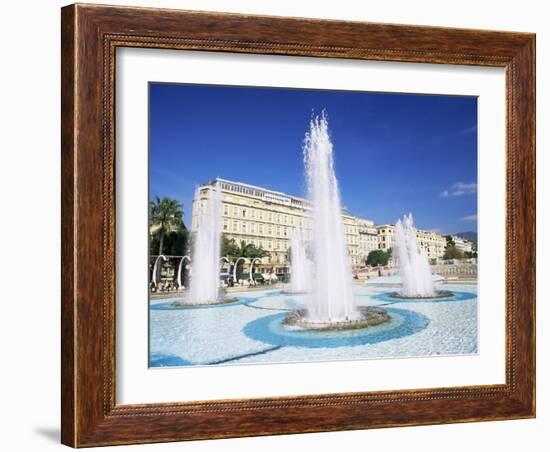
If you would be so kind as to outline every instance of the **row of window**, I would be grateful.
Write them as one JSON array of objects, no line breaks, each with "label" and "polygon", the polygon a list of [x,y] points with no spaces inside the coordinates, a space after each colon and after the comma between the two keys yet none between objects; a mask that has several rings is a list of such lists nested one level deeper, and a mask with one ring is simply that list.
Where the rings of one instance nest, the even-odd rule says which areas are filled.
[{"label": "row of window", "polygon": [[[295,216],[271,211],[265,212],[262,209],[246,208],[239,206],[230,206],[224,203],[223,208],[223,216],[232,216],[238,218],[249,218],[254,220],[265,221],[273,223],[283,224],[292,226],[296,225],[303,228],[305,224],[309,223],[309,219],[297,218]],[[357,226],[344,225],[346,234],[357,234]]]},{"label": "row of window", "polygon": [[[248,218],[255,220],[264,221],[303,228],[305,223],[309,223],[308,218],[302,218],[276,212],[238,206],[230,206],[224,203],[223,208],[223,212],[226,217],[232,214],[233,217]],[[394,233],[394,229],[378,229],[380,235],[370,234],[365,234],[361,227],[346,225],[343,228],[348,236],[348,244],[359,244],[366,241],[375,243],[379,241],[383,242],[390,241]],[[228,221],[224,220],[223,230],[227,232],[258,234],[262,235],[264,234],[273,235],[274,229],[272,225],[259,223],[257,227],[254,223],[250,223],[250,227],[246,222],[239,223],[234,221],[230,228]],[[438,242],[434,245],[444,246],[444,238],[430,232],[424,231],[418,231],[418,236],[424,238],[428,238],[429,242]],[[276,227],[276,236],[285,237],[289,237],[289,232],[287,228],[282,229],[278,224]],[[358,240],[355,235],[358,231],[361,235],[361,240]],[[205,206],[201,201],[201,209]],[[243,189],[252,190],[246,187],[241,187]],[[310,233],[306,233],[307,238]],[[380,248],[385,248],[385,246],[380,246]],[[421,246],[425,245],[421,242]]]},{"label": "row of window", "polygon": [[[281,237],[289,237],[289,231],[288,227],[274,226],[270,224],[241,222],[237,221],[232,221],[231,228],[229,220],[224,220],[223,225],[223,232],[231,232],[245,234],[256,234],[273,236],[275,231],[275,235]],[[305,236],[309,235],[307,230]]]},{"label": "row of window", "polygon": [[253,188],[240,185],[221,182],[220,187],[224,190],[256,197],[265,199],[266,201],[271,202],[279,203],[287,205],[291,205],[297,208],[303,208],[303,204],[301,201]]},{"label": "row of window", "polygon": [[[290,232],[289,228],[276,225],[276,226],[269,224],[251,222],[251,223],[235,221],[223,220],[223,231],[227,233],[232,232],[232,233],[257,235],[264,235],[280,237],[290,237]],[[349,234],[347,238],[347,243],[353,245],[359,244],[359,241],[357,237]],[[311,238],[311,230],[307,229],[304,232],[304,237],[307,239]]]},{"label": "row of window", "polygon": [[252,243],[254,246],[264,248],[262,249],[273,251],[271,250],[278,251],[287,251],[289,247],[288,242],[284,241],[263,240],[255,239],[246,240],[247,243]]},{"label": "row of window", "polygon": [[246,187],[241,185],[231,184],[224,182],[220,182],[220,187],[224,190],[245,194],[252,196],[261,197],[264,195],[264,192],[250,187]]},{"label": "row of window", "polygon": [[[295,225],[296,220],[294,216],[277,213],[271,211],[267,212],[258,209],[246,208],[235,206],[231,207],[225,204],[224,203],[223,210],[224,216],[230,216],[241,218],[247,218],[263,220],[282,224]],[[304,226],[301,218],[298,223],[299,226]]]}]

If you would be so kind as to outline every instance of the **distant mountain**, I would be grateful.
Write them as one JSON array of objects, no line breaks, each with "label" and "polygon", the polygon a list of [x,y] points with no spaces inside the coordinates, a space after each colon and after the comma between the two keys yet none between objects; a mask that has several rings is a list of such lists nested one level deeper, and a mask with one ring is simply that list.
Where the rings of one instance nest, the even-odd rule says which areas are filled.
[{"label": "distant mountain", "polygon": [[477,243],[477,232],[472,231],[468,231],[466,232],[461,232],[453,234],[454,235],[462,238],[469,241]]}]

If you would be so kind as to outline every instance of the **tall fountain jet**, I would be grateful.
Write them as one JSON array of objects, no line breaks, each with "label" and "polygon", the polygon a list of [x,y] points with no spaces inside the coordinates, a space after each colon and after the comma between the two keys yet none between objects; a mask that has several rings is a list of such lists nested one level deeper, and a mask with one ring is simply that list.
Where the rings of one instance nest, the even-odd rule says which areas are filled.
[{"label": "tall fountain jet", "polygon": [[187,300],[187,304],[210,304],[218,302],[219,292],[219,274],[221,247],[220,223],[221,219],[221,196],[218,187],[211,187],[203,194],[198,189],[195,195],[195,202],[200,202],[199,213],[196,219],[198,223],[197,232],[192,249],[192,276],[190,286],[190,293]]},{"label": "tall fountain jet", "polygon": [[434,284],[427,256],[423,252],[419,247],[417,241],[412,214],[405,215],[402,220],[398,220],[395,227],[395,250],[401,278],[402,287],[398,295],[409,298],[419,297],[426,298],[435,296]]},{"label": "tall fountain jet", "polygon": [[290,239],[291,257],[291,270],[290,293],[304,293],[309,291],[310,273],[310,262],[307,257],[305,243],[302,231],[299,229],[295,229],[292,234]]},{"label": "tall fountain jet", "polygon": [[313,236],[313,273],[311,293],[307,298],[307,303],[305,319],[311,323],[334,323],[350,321],[359,318],[360,314],[355,305],[352,290],[352,279],[351,262],[347,252],[345,239],[341,205],[338,185],[334,170],[333,155],[333,147],[329,134],[327,114],[323,111],[321,115],[311,118],[309,131],[305,137],[303,150],[309,201],[311,206],[311,221]]}]

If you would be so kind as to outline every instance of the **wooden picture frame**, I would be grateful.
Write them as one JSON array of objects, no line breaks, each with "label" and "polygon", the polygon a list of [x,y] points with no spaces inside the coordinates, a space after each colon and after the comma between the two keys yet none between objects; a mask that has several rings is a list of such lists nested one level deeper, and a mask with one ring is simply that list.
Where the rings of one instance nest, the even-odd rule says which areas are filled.
[{"label": "wooden picture frame", "polygon": [[[62,443],[77,447],[359,429],[397,426],[527,418],[535,417],[535,38],[534,34],[288,18],[75,4],[62,8],[62,362]],[[119,406],[115,402],[115,125],[115,50],[120,46],[338,58],[503,67],[506,71],[506,384],[499,385],[334,394],[308,396]]]}]

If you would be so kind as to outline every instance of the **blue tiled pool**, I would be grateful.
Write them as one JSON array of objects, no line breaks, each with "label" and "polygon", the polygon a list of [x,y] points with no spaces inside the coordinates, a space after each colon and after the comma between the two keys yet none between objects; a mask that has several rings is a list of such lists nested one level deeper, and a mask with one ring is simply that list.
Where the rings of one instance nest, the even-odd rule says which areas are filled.
[{"label": "blue tiled pool", "polygon": [[390,358],[477,353],[477,287],[473,285],[445,285],[444,289],[455,293],[452,297],[429,300],[401,300],[390,297],[388,288],[355,285],[353,290],[358,306],[381,306],[391,314],[390,322],[364,329],[341,331],[303,331],[284,326],[282,322],[288,312],[303,307],[303,295],[290,295],[277,290],[233,293],[239,300],[230,303],[210,306],[174,307],[171,300],[152,301],[150,305],[150,367],[170,367],[200,365],[224,365],[237,364]]}]

